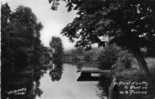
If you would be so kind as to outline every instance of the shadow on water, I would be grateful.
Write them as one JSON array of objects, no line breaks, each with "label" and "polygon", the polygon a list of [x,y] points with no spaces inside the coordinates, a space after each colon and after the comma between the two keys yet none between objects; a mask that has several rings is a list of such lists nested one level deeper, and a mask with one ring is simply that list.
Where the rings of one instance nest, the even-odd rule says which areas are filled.
[{"label": "shadow on water", "polygon": [[100,99],[100,97],[98,95],[100,92],[97,87],[98,82],[77,82],[77,79],[80,75],[81,74],[76,71],[78,70],[77,67],[74,65],[64,64],[63,67],[64,68],[62,77],[61,78],[59,81],[51,81],[51,79],[49,75],[49,70],[41,79],[41,83],[40,87],[43,91],[44,92],[41,97],[37,97],[37,99]]}]

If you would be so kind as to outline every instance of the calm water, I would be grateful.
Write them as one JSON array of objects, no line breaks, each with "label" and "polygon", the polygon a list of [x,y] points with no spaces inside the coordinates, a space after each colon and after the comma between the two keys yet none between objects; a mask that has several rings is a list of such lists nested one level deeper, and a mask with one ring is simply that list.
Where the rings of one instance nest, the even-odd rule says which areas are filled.
[{"label": "calm water", "polygon": [[57,82],[52,82],[48,74],[48,73],[44,75],[45,76],[41,79],[41,83],[40,87],[43,91],[44,92],[40,98],[36,98],[39,99],[99,99],[98,95],[96,94],[99,94],[99,91],[96,85],[97,85],[97,82],[78,82],[76,81],[77,79],[80,75],[81,74],[77,73],[77,69],[76,66],[68,65],[70,64],[65,64],[64,66],[64,70],[61,80]]}]

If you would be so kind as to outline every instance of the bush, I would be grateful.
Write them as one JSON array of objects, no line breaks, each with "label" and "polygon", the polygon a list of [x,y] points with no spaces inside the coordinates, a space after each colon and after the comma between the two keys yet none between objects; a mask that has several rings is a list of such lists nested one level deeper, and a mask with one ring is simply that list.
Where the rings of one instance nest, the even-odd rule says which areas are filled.
[{"label": "bush", "polygon": [[97,60],[99,65],[99,68],[104,69],[113,69],[111,68],[120,70],[124,69],[128,69],[131,68],[132,62],[133,57],[132,54],[130,54],[127,50],[123,50],[118,47],[115,45],[108,45],[110,46],[106,46],[103,51],[102,50]]},{"label": "bush", "polygon": [[118,47],[117,47],[114,45],[109,45],[111,46],[106,46],[103,51],[102,50],[97,60],[98,64],[99,64],[99,68],[104,69],[111,69],[112,65],[114,65],[118,57],[118,53],[119,51]]},{"label": "bush", "polygon": [[118,57],[116,63],[113,65],[114,69],[119,70],[130,69],[132,66],[133,57],[132,54],[131,55],[128,51],[124,50],[126,51],[123,50],[118,53]]}]

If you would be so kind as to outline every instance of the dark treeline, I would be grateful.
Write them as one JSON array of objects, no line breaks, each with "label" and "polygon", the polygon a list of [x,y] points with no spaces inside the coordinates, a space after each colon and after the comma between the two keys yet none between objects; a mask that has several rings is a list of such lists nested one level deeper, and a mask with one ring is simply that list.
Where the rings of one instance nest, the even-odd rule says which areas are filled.
[{"label": "dark treeline", "polygon": [[98,56],[101,51],[101,49],[95,48],[91,50],[87,51],[85,51],[85,50],[81,48],[76,48],[78,49],[73,49],[65,51],[64,55],[64,59],[63,57],[65,63],[71,63],[75,64],[82,63],[82,62],[86,64],[87,63],[93,62],[92,63],[96,61]]},{"label": "dark treeline", "polygon": [[[123,59],[128,61],[131,57],[133,58],[132,54],[127,51],[128,50],[123,50],[117,46],[115,45],[109,45],[111,46],[107,46],[103,48],[92,48],[91,50],[87,51],[81,48],[74,49],[66,51],[65,50],[64,57],[64,61],[65,63],[80,64],[80,63],[84,65],[85,66],[95,66],[105,69],[111,69],[113,64],[115,64],[117,60],[122,60],[119,58],[125,58]],[[101,67],[102,66],[104,67]]]},{"label": "dark treeline", "polygon": [[[39,87],[40,83],[40,79],[46,71],[52,68],[53,64],[52,60],[59,66],[58,70],[58,80],[60,79],[61,71],[62,71],[61,67],[62,63],[57,61],[62,59],[60,58],[62,57],[57,57],[59,52],[64,52],[63,51],[62,47],[54,50],[59,51],[53,54],[53,50],[52,48],[57,44],[52,44],[56,42],[55,41],[54,39],[52,43],[51,41],[51,48],[43,46],[41,43],[40,38],[40,30],[42,29],[42,25],[37,19],[33,12],[32,12],[30,8],[22,6],[20,6],[14,11],[11,10],[8,4],[3,4],[1,9],[2,13],[2,22],[1,26],[2,26],[1,30],[2,34],[1,33],[2,40],[1,41],[2,52],[2,99],[35,99],[36,96],[40,96],[43,93]],[[53,55],[56,59],[53,59]],[[61,38],[55,38],[58,39],[58,40]]]},{"label": "dark treeline", "polygon": [[[9,92],[17,90],[21,88],[27,88],[25,93],[30,93],[21,99],[32,99],[36,96],[34,95],[39,95],[43,92],[39,89],[39,80],[43,73],[41,70],[44,70],[43,64],[40,60],[46,48],[42,45],[39,38],[40,38],[40,31],[42,27],[41,23],[38,23],[36,17],[33,13],[30,8],[25,7],[21,6],[16,9],[15,11],[11,11],[9,6],[7,5],[9,4],[6,4],[2,5],[2,86],[2,98],[5,99],[15,96],[16,98],[17,99],[22,97],[17,97],[13,94],[9,94]],[[35,83],[36,88],[33,89],[34,83]]]}]

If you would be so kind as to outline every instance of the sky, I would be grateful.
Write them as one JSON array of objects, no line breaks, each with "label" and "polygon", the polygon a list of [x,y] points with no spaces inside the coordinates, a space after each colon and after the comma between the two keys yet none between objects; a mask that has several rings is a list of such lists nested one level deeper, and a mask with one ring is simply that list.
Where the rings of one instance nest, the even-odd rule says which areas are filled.
[{"label": "sky", "polygon": [[69,41],[68,38],[65,37],[60,34],[61,30],[69,23],[72,22],[73,18],[76,16],[75,12],[67,12],[66,7],[65,9],[65,4],[63,3],[60,5],[57,11],[50,10],[51,6],[48,1],[49,0],[2,0],[2,3],[7,2],[11,8],[13,10],[14,10],[20,5],[22,5],[31,8],[33,12],[37,17],[39,21],[43,24],[43,29],[41,31],[41,38],[40,38],[42,42],[45,46],[49,46],[49,42],[50,42],[52,36],[56,36],[61,38],[62,40],[63,45],[65,50],[71,49],[74,48],[74,44]]}]

